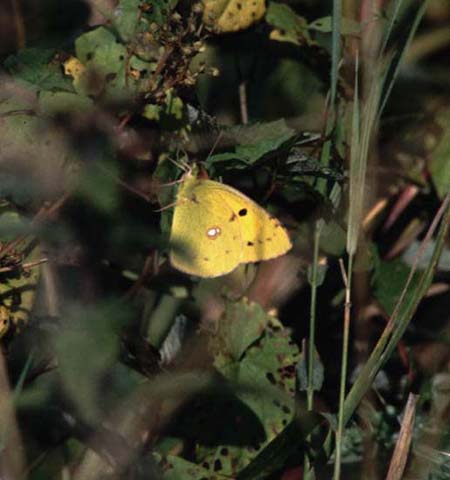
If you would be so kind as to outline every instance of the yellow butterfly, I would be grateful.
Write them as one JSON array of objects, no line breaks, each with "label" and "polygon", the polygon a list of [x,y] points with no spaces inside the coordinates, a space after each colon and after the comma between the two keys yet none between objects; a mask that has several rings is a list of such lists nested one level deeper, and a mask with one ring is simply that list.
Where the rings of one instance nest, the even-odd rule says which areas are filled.
[{"label": "yellow butterfly", "polygon": [[186,173],[183,178],[177,194],[170,239],[171,244],[170,261],[175,268],[186,273],[201,277],[216,277],[229,273],[241,264],[271,259],[282,255],[288,251],[292,245],[287,233],[278,220],[249,198],[237,190],[229,186],[215,181],[197,178],[191,173]]}]

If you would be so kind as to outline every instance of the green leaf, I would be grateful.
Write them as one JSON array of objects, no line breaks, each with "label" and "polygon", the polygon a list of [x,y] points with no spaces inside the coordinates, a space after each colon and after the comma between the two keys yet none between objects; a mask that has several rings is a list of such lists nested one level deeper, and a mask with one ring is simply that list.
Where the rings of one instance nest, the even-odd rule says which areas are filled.
[{"label": "green leaf", "polygon": [[21,235],[27,232],[27,224],[24,220],[13,208],[9,203],[5,202],[0,208],[0,239],[1,243],[8,242],[12,241],[16,236]]},{"label": "green leaf", "polygon": [[89,111],[94,105],[93,101],[88,97],[74,93],[68,92],[53,92],[43,91],[39,96],[40,113],[51,116],[60,113],[65,113],[76,112],[81,113]]},{"label": "green leaf", "polygon": [[155,23],[160,26],[166,24],[171,14],[179,0],[154,0],[151,2],[144,2],[141,0],[120,0],[111,17],[113,26],[124,41],[129,41],[135,39],[138,34],[149,30],[150,26]]},{"label": "green leaf", "polygon": [[305,43],[312,43],[311,39],[307,30],[307,22],[305,18],[298,16],[292,8],[287,5],[273,2],[270,2],[266,14],[266,19],[267,23],[275,28],[269,37],[273,40],[292,43],[296,45],[301,45]]},{"label": "green leaf", "polygon": [[243,163],[242,168],[255,163],[265,155],[278,149],[295,135],[295,131],[287,126],[284,118],[273,122],[259,123],[254,125],[237,127],[227,130],[224,135],[224,141],[229,141],[238,143],[234,152],[230,152],[213,155],[204,163],[207,168],[216,163],[234,159],[238,160]]},{"label": "green leaf", "polygon": [[[298,363],[296,368],[298,381],[299,381],[298,389],[301,391],[307,391],[308,387],[308,365],[306,353],[306,347],[300,352],[300,359]],[[316,349],[314,349],[314,357],[312,382],[313,390],[318,391],[322,389],[324,378],[324,368],[319,355]]]},{"label": "green leaf", "polygon": [[[332,16],[328,16],[317,19],[309,24],[308,23],[307,29],[317,31],[324,33],[332,33]],[[342,17],[341,20],[341,35],[356,35],[360,33],[361,29],[360,24],[356,21],[348,18]]]},{"label": "green leaf", "polygon": [[142,0],[121,0],[115,9],[113,15],[113,21],[112,25],[116,28],[123,40],[128,41],[133,39],[137,33],[137,29],[141,15],[140,5],[142,5]]},{"label": "green leaf", "polygon": [[56,52],[53,49],[29,48],[19,51],[16,55],[12,55],[7,58],[4,63],[5,69],[16,79],[23,81],[39,90],[59,90],[74,91],[70,79],[64,75],[58,62],[51,62]]},{"label": "green leaf", "polygon": [[185,460],[183,458],[172,455],[163,456],[158,454],[154,454],[163,472],[162,478],[165,480],[178,480],[182,479],[191,480],[202,480],[206,479],[213,480],[225,480],[229,477],[213,473],[208,469]]},{"label": "green leaf", "polygon": [[220,327],[221,338],[223,339],[222,354],[230,356],[232,360],[238,361],[249,346],[253,344],[263,333],[270,319],[267,314],[258,303],[253,303],[248,304],[244,300],[238,303],[227,302],[225,314],[221,320]]},{"label": "green leaf", "polygon": [[[117,209],[119,205],[119,188],[115,179],[117,173],[114,165],[109,162],[105,162],[108,175],[102,168],[98,168],[98,165],[88,165],[85,169],[80,172],[78,188],[78,194],[86,199],[94,207],[105,214],[110,214],[117,213]],[[97,157],[104,156],[106,160],[107,154],[114,155],[108,152],[108,147],[100,145],[98,150]]]},{"label": "green leaf", "polygon": [[147,119],[160,122],[160,124],[164,129],[173,130],[182,126],[184,117],[184,104],[180,97],[174,94],[174,89],[169,89],[166,93],[165,99],[163,105],[147,104],[144,108],[142,116]]},{"label": "green leaf", "polygon": [[[240,317],[241,322],[247,316],[247,327],[254,333],[246,337],[244,341],[237,341],[238,328],[221,331],[222,336],[232,332],[229,339],[220,338],[219,343],[223,348],[216,353],[215,365],[218,370],[228,381],[240,387],[235,395],[255,416],[259,421],[264,433],[263,437],[255,431],[255,441],[253,445],[226,445],[225,451],[223,446],[202,450],[201,460],[221,466],[215,472],[227,475],[233,475],[250,463],[257,453],[279,435],[293,419],[295,410],[294,396],[296,380],[295,375],[295,366],[298,360],[298,349],[276,319],[266,315],[275,330],[268,328],[259,340],[251,342],[261,329],[264,322],[262,310],[242,301],[232,307],[233,318]],[[243,357],[238,361],[232,359],[229,350],[230,343],[235,346],[234,356],[239,356],[244,349]],[[251,345],[245,350],[246,343]],[[241,335],[244,331],[241,326]],[[237,315],[239,309],[243,310]]]},{"label": "green leaf", "polygon": [[152,7],[148,15],[148,19],[150,23],[155,22],[161,26],[167,21],[175,7],[177,6],[179,0],[156,0],[152,2]]},{"label": "green leaf", "polygon": [[442,198],[448,193],[450,192],[450,130],[449,126],[450,114],[450,110],[446,110],[438,114],[436,118],[436,122],[441,129],[441,136],[436,147],[433,151],[429,165],[430,173],[438,194]]},{"label": "green leaf", "polygon": [[287,461],[293,458],[301,458],[304,454],[304,448],[307,436],[321,423],[321,418],[312,412],[302,412],[271,442],[268,444],[246,468],[239,472],[236,480],[255,480],[271,478],[274,473],[286,468]]},{"label": "green leaf", "polygon": [[126,66],[127,50],[125,45],[117,42],[115,37],[110,31],[103,27],[100,27],[92,31],[84,34],[77,38],[75,42],[75,49],[77,58],[86,66],[87,72],[82,76],[82,80],[73,83],[78,92],[85,95],[97,95],[105,93],[114,96],[122,97],[127,95],[126,70]]},{"label": "green leaf", "polygon": [[[37,195],[47,194],[60,188],[55,183],[49,184],[50,179],[63,178],[52,175],[63,175],[63,167],[76,159],[76,154],[68,145],[63,132],[54,125],[49,124],[48,119],[37,116],[35,110],[34,98],[28,101],[24,98],[10,98],[0,103],[0,114],[2,118],[0,124],[0,136],[2,140],[0,146],[0,159],[8,163],[13,159],[21,159],[23,168],[18,171],[7,169],[0,173],[0,192],[4,195],[12,196],[13,200],[21,205],[31,200]],[[24,174],[25,168],[34,174]]]},{"label": "green leaf", "polygon": [[[84,420],[97,422],[102,413],[103,404],[100,400],[102,396],[101,387],[103,376],[108,373],[116,361],[119,350],[119,338],[118,331],[129,313],[129,309],[114,300],[88,307],[80,306],[75,306],[68,312],[65,327],[54,335],[53,342],[58,359],[59,372],[66,392],[72,403],[78,407],[78,412],[82,415]],[[81,364],[90,367],[80,370]]]},{"label": "green leaf", "polygon": [[[372,280],[374,288],[374,294],[376,298],[380,303],[386,312],[390,315],[393,311],[396,304],[400,296],[409,274],[410,267],[401,260],[397,259],[390,261],[381,261],[375,264],[375,271]],[[420,275],[417,271],[413,278],[412,284],[406,293],[405,302],[407,305],[411,298],[411,294],[415,289]]]},{"label": "green leaf", "polygon": [[333,221],[324,224],[321,235],[320,240],[320,249],[325,253],[331,255],[337,256],[341,256],[345,250],[346,242],[346,233],[339,223]]}]

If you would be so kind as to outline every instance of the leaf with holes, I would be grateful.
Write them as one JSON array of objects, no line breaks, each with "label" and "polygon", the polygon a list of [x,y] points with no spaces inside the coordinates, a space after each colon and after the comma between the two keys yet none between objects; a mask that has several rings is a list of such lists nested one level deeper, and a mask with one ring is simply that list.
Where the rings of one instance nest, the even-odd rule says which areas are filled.
[{"label": "leaf with holes", "polygon": [[265,5],[265,0],[203,0],[204,9],[203,12],[203,20],[206,26],[217,33],[223,33],[234,32],[245,29],[258,21],[264,16],[266,8]]},{"label": "leaf with holes", "polygon": [[[199,447],[197,451],[198,461],[217,466],[215,472],[220,474],[234,476],[243,468],[248,465],[258,452],[279,435],[294,418],[295,406],[294,400],[296,380],[295,366],[298,362],[299,350],[277,319],[266,314],[266,323],[272,325],[265,329],[261,337],[250,343],[248,338],[246,342],[250,345],[245,349],[241,341],[233,333],[228,339],[223,339],[215,353],[215,366],[224,377],[236,387],[234,391],[237,400],[242,403],[241,412],[249,411],[243,417],[252,428],[243,426],[241,431],[245,431],[249,438],[247,444],[231,443],[214,447]],[[247,327],[255,332],[255,337],[262,327],[261,318],[263,313],[250,304],[242,301],[226,311],[236,318],[236,314],[247,318]],[[235,353],[243,352],[239,361],[230,358],[230,347]],[[233,330],[227,329],[220,334],[227,335]],[[208,427],[214,431],[214,418]],[[254,418],[252,423],[249,416],[251,412]]]}]

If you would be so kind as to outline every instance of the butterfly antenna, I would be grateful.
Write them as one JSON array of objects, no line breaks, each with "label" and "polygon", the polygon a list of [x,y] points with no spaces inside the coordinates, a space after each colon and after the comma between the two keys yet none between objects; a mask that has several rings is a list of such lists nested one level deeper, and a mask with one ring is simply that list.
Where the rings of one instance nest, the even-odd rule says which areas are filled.
[{"label": "butterfly antenna", "polygon": [[158,212],[162,212],[173,207],[177,205],[177,202],[173,202],[173,203],[166,205],[158,209],[154,209],[153,212],[158,213]]},{"label": "butterfly antenna", "polygon": [[173,158],[168,157],[169,162],[170,161],[181,170],[186,173],[190,173],[192,171],[192,167],[185,161],[181,161],[172,159]]}]

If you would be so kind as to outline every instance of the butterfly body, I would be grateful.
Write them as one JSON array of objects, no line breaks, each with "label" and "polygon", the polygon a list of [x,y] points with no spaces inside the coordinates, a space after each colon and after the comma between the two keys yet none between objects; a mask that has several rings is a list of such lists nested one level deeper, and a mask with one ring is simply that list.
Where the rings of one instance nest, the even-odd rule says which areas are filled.
[{"label": "butterfly body", "polygon": [[287,233],[278,220],[249,198],[234,188],[215,181],[197,178],[191,174],[186,174],[178,191],[171,232],[171,245],[170,260],[172,265],[179,270],[192,275],[203,277],[216,277],[232,272],[239,264],[269,260],[285,253],[292,247]]}]

